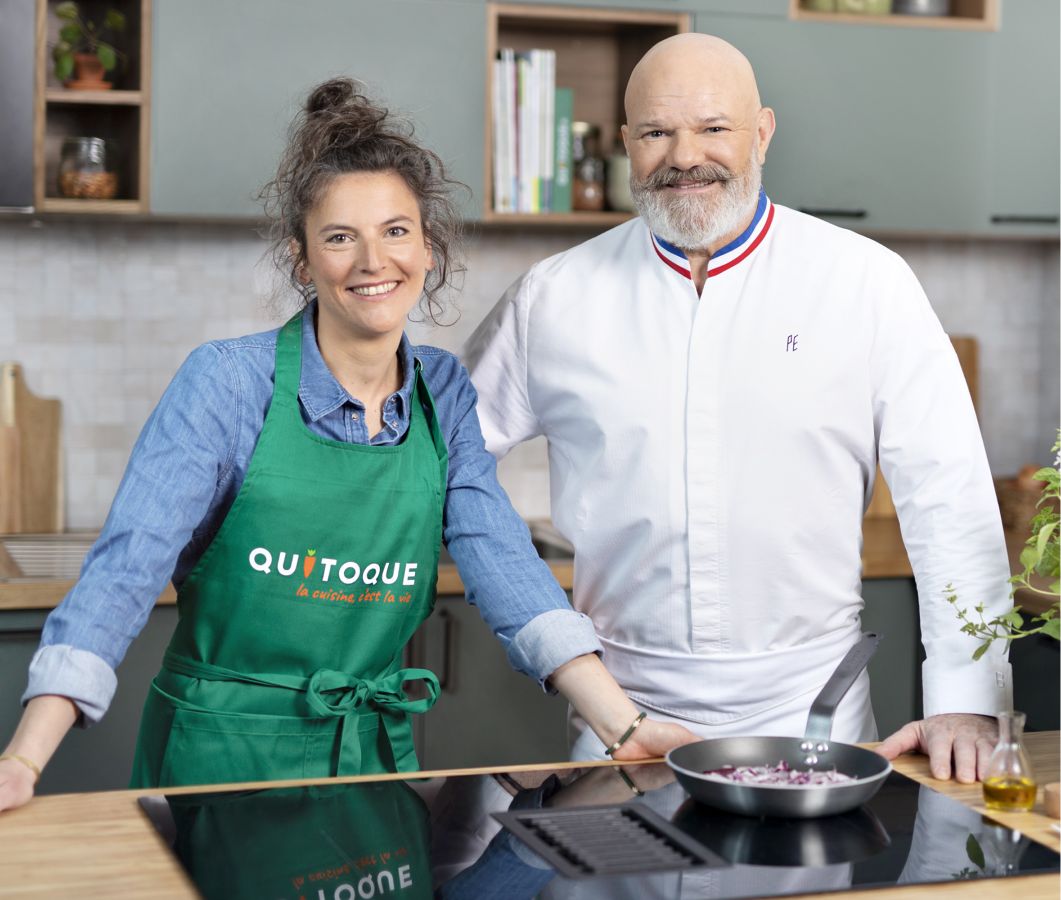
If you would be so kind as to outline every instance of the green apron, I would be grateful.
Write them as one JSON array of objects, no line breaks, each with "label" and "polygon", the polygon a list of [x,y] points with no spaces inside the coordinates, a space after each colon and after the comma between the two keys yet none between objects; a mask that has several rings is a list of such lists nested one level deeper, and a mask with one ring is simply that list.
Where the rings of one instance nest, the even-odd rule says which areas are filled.
[{"label": "green apron", "polygon": [[[178,625],[145,703],[131,785],[136,788],[417,770],[409,714],[428,710],[438,696],[438,679],[425,669],[401,670],[401,650],[434,606],[448,460],[433,401],[417,364],[409,430],[401,445],[382,447],[333,441],[310,432],[301,419],[298,396],[301,369],[302,317],[300,313],[279,330],[273,398],[243,485],[220,530],[178,593]],[[413,701],[403,692],[402,681],[424,680],[429,697]]]},{"label": "green apron", "polygon": [[430,852],[431,836],[428,810],[419,796],[404,782],[384,782],[272,790],[257,793],[172,796],[167,798],[176,828],[175,851],[205,900],[342,900],[397,894],[404,900],[429,900],[433,896]]},{"label": "green apron", "polygon": [[393,781],[371,784],[332,784],[318,788],[291,788],[247,794],[207,794],[168,797],[176,831],[175,853],[206,900],[355,900],[364,897],[398,895],[404,900],[431,900],[431,825],[427,807],[406,783]]}]

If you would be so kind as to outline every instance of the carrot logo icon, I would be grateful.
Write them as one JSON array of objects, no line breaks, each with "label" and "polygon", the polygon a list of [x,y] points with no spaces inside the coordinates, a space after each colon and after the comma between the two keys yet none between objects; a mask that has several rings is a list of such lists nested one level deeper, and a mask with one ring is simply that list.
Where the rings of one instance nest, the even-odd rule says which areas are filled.
[{"label": "carrot logo icon", "polygon": [[303,562],[304,577],[308,578],[313,570],[316,561],[315,550],[308,550]]}]

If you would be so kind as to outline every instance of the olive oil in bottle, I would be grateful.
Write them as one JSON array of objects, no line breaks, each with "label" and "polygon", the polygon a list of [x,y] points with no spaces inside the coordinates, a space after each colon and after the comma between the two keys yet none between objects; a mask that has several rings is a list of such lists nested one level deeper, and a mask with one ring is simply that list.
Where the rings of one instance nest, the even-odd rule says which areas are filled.
[{"label": "olive oil in bottle", "polygon": [[990,809],[1009,810],[1028,810],[1034,805],[1037,791],[1037,784],[1022,739],[1025,715],[1019,712],[1007,711],[998,714],[999,740],[989,761],[983,785],[984,804]]},{"label": "olive oil in bottle", "polygon": [[983,785],[983,793],[986,806],[991,809],[1015,810],[1020,809],[1031,809],[1035,802],[1037,791],[1037,786],[1035,780],[1028,778],[1014,778],[999,777],[987,779]]}]

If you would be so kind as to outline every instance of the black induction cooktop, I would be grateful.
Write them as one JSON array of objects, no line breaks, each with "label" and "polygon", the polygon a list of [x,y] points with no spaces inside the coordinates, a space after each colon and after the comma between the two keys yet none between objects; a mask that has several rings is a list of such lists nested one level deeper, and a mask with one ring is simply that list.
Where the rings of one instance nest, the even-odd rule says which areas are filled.
[{"label": "black induction cooktop", "polygon": [[680,788],[664,765],[623,767],[626,775],[645,794],[635,797],[625,779],[611,767],[550,772],[518,772],[429,779],[141,798],[141,805],[207,900],[371,900],[376,897],[426,898],[595,900],[599,898],[723,898],[766,897],[1059,872],[1059,854],[895,772],[869,803],[845,815],[809,820],[750,818],[701,807]]}]

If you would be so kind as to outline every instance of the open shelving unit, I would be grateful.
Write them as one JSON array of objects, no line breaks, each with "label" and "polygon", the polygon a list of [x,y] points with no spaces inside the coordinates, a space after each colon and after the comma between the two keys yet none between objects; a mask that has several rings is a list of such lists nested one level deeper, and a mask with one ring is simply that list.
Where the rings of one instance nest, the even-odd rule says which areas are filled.
[{"label": "open shelving unit", "polygon": [[[86,16],[98,21],[106,7],[114,6],[126,15],[127,28],[117,45],[129,57],[125,67],[107,75],[116,85],[115,89],[92,91],[66,89],[54,76],[51,51],[58,39],[59,22],[53,13],[59,0],[36,0],[34,138],[34,205],[39,212],[137,215],[149,212],[151,0],[111,0],[105,3],[88,0],[79,2]],[[57,182],[62,143],[67,137],[101,137],[117,148],[118,195],[112,199],[68,198],[61,196]]]},{"label": "open shelving unit", "polygon": [[526,214],[493,211],[493,120],[491,99],[493,95],[493,62],[500,47],[510,47],[518,52],[536,48],[556,50],[556,86],[574,88],[574,118],[601,126],[602,155],[609,153],[611,137],[625,121],[624,90],[633,67],[650,47],[669,36],[692,31],[691,15],[684,13],[487,3],[486,72],[483,193],[483,223],[574,227],[583,226],[611,227],[633,218],[632,213],[615,211]]},{"label": "open shelving unit", "polygon": [[789,19],[836,23],[985,31],[994,31],[998,29],[999,19],[999,0],[951,0],[949,16],[896,15],[872,15],[843,12],[820,12],[805,8],[805,0],[790,0]]}]

